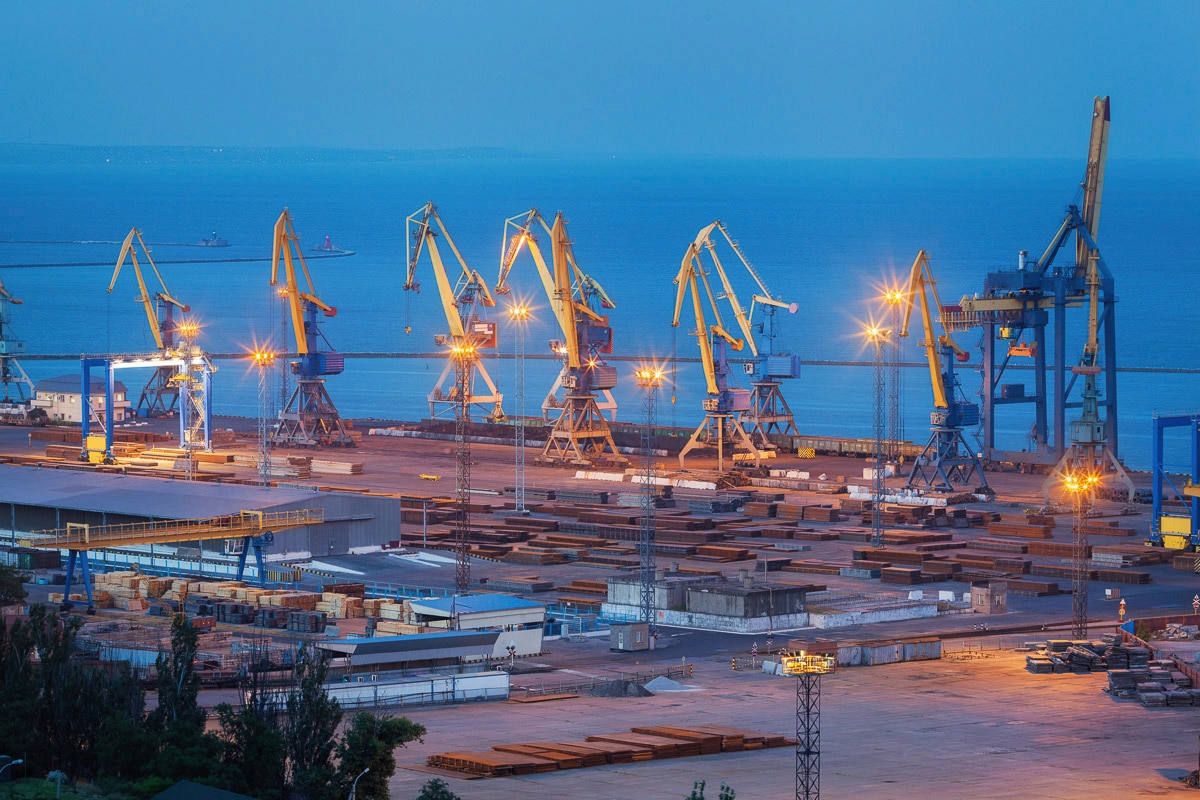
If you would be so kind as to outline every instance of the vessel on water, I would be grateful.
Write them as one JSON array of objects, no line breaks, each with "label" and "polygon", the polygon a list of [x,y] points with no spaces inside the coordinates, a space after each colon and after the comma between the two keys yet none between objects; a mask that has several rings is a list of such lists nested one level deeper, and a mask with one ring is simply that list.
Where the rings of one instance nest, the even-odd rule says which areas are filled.
[{"label": "vessel on water", "polygon": [[209,247],[228,247],[229,243],[226,239],[218,237],[214,230],[210,238],[203,239],[196,243],[196,246]]}]

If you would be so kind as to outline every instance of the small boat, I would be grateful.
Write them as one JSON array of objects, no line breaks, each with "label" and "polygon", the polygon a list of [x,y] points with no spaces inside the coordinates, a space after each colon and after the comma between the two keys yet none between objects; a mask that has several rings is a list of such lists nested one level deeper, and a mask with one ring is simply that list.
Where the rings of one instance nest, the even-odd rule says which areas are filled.
[{"label": "small boat", "polygon": [[195,246],[210,247],[228,247],[229,243],[226,239],[218,237],[214,230],[210,238],[200,240]]}]

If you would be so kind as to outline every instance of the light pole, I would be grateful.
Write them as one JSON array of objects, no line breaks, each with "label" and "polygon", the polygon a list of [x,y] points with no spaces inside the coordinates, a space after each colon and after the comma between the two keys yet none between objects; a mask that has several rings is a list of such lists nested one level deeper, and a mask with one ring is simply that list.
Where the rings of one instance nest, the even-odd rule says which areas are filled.
[{"label": "light pole", "polygon": [[259,440],[259,451],[258,455],[260,479],[264,487],[268,487],[271,475],[271,434],[269,418],[272,414],[270,391],[271,376],[276,356],[274,351],[260,349],[252,353],[252,361],[258,370],[259,386],[258,430]]},{"label": "light pole", "polygon": [[13,766],[24,763],[23,759],[16,759],[3,766],[0,766],[0,776],[2,776],[5,770]]},{"label": "light pole", "polygon": [[886,378],[884,366],[884,345],[890,340],[891,331],[874,326],[870,326],[864,332],[874,351],[874,434],[875,440],[873,493],[871,509],[872,513],[871,544],[874,549],[884,547],[884,529],[882,519],[882,498],[884,491],[884,473],[886,466],[884,449],[885,417],[884,402]]},{"label": "light pole", "polygon": [[642,457],[642,488],[641,495],[642,529],[640,541],[640,570],[641,574],[640,601],[643,620],[648,624],[648,635],[651,648],[655,646],[657,632],[655,616],[655,525],[654,482],[655,472],[653,467],[654,447],[654,430],[657,407],[657,393],[663,382],[664,374],[662,369],[656,366],[644,366],[635,371],[635,383],[645,391],[644,404],[645,424],[641,441]]},{"label": "light pole", "polygon": [[515,461],[516,484],[515,489],[515,512],[521,516],[527,513],[525,506],[525,380],[525,348],[526,326],[531,314],[531,309],[522,302],[509,306],[507,313],[518,330],[516,359],[515,357],[516,391]]},{"label": "light pole", "polygon": [[[904,437],[904,429],[902,403],[902,336],[891,336],[888,395],[888,422],[887,441],[888,461],[900,465],[900,443]],[[905,299],[905,292],[896,285],[885,290],[883,300],[890,309],[891,322],[893,331],[900,331],[901,325],[902,305]]]},{"label": "light pole", "polygon": [[1100,476],[1086,468],[1067,474],[1064,478],[1064,487],[1073,496],[1072,563],[1072,636],[1076,639],[1086,639],[1088,635],[1089,546],[1086,519],[1091,503],[1093,489],[1100,483]]},{"label": "light pole", "polygon": [[367,767],[354,779],[351,790],[348,797],[348,800],[356,800],[356,789],[359,779],[369,772],[371,768]]}]

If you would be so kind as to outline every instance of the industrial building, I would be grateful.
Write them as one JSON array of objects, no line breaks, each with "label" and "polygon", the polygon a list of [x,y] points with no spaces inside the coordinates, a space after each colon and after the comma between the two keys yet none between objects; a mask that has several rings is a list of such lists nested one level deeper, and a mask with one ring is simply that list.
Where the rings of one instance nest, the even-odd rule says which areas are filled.
[{"label": "industrial building", "polygon": [[[200,482],[22,467],[0,464],[0,539],[38,530],[65,528],[69,522],[100,526],[153,520],[204,519],[245,511],[284,511],[323,508],[325,523],[279,532],[265,555],[268,559],[308,553],[315,556],[347,554],[351,549],[381,545],[400,537],[400,498],[223,483]],[[204,548],[220,552],[223,539],[207,543]]]},{"label": "industrial building", "polygon": [[451,627],[461,631],[501,631],[491,654],[493,658],[536,655],[542,652],[543,628],[546,617],[546,605],[534,601],[502,594],[476,594],[410,601],[417,624],[427,627]]},{"label": "industrial building", "polygon": [[[76,373],[48,378],[37,382],[34,388],[35,396],[31,405],[45,410],[50,420],[54,421],[79,423],[83,422],[82,403],[82,388],[80,375]],[[126,387],[122,382],[114,381],[112,421],[121,422],[133,417]],[[107,420],[105,405],[105,381],[103,377],[95,377],[90,380],[90,404],[96,416]]]}]

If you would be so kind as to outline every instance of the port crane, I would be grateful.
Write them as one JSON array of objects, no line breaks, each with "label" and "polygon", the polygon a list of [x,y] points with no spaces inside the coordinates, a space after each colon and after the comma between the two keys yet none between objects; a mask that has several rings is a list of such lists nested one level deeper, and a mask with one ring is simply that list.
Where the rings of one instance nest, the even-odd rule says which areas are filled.
[{"label": "port crane", "polygon": [[[355,443],[326,388],[323,376],[341,374],[344,369],[344,357],[334,350],[318,326],[318,312],[327,317],[336,317],[337,309],[321,300],[317,295],[293,225],[293,219],[286,207],[275,222],[270,286],[278,287],[281,258],[284,266],[284,282],[298,357],[288,365],[297,383],[279,415],[271,439],[273,445],[306,447],[333,446],[354,447]],[[298,262],[308,291],[299,285],[296,268]]]},{"label": "port crane", "polygon": [[[1081,401],[1070,399],[1078,377],[1084,374],[1068,361],[1066,344],[1067,310],[1092,304],[1094,291],[1096,352],[1105,356],[1089,366],[1101,368],[1093,377],[1097,421],[1103,427],[1102,440],[1114,459],[1118,456],[1116,355],[1114,278],[1096,245],[1111,116],[1108,96],[1094,98],[1088,156],[1079,202],[1069,205],[1058,228],[1040,257],[1032,261],[1026,249],[1019,252],[1017,270],[1001,270],[987,273],[982,294],[962,297],[957,323],[984,326],[982,369],[983,377],[983,459],[988,462],[1009,463],[1032,469],[1049,469],[1061,462],[1069,444],[1066,408],[1082,406]],[[1022,450],[998,448],[996,439],[998,411],[1024,405],[1033,405],[1030,446]],[[1033,384],[1005,381],[1011,357],[1033,357]],[[1055,263],[1073,235],[1075,240],[1075,263]],[[1091,276],[1090,253],[1097,253],[1096,274]],[[1048,362],[1047,353],[1053,353],[1053,362]]]},{"label": "port crane", "polygon": [[[781,390],[781,380],[799,378],[800,357],[787,352],[776,352],[776,340],[779,336],[776,314],[782,308],[793,314],[799,312],[798,304],[785,302],[771,292],[758,272],[744,254],[739,244],[719,219],[701,230],[702,246],[709,254],[740,329],[751,352],[751,359],[743,363],[744,373],[751,376],[750,407],[742,417],[748,432],[758,448],[764,450],[777,449],[770,436],[798,435],[793,414]],[[752,294],[749,312],[744,311],[735,293],[719,255],[715,233],[719,233],[757,285],[758,293]],[[754,313],[760,307],[764,320],[754,323]],[[694,256],[699,259],[699,247]]]},{"label": "port crane", "polygon": [[[624,464],[628,461],[616,451],[605,409],[615,416],[616,406],[611,391],[617,384],[617,370],[604,362],[603,355],[612,353],[613,333],[608,317],[599,313],[601,309],[615,309],[615,304],[599,283],[580,268],[575,258],[562,213],[555,214],[553,225],[548,225],[536,208],[505,221],[500,272],[494,289],[500,296],[511,292],[508,275],[521,249],[527,248],[535,264],[563,339],[550,341],[551,350],[563,357],[564,365],[543,403],[543,417],[548,418],[551,409],[558,408],[560,413],[548,435],[540,460],[544,464],[582,466]],[[552,242],[552,273],[539,247],[534,225],[539,225]],[[595,392],[601,392],[605,402],[598,402]],[[559,389],[565,390],[561,401],[557,396]]]},{"label": "port crane", "polygon": [[47,415],[44,409],[32,407],[34,384],[15,356],[24,350],[24,342],[14,337],[9,325],[11,319],[10,306],[23,304],[23,300],[11,295],[0,279],[0,382],[3,386],[3,395],[0,399],[0,422],[31,425],[44,425],[47,420]]},{"label": "port crane", "polygon": [[[717,448],[719,471],[724,471],[724,453],[727,445],[737,461],[739,455],[759,466],[765,447],[759,447],[741,421],[752,406],[752,391],[729,386],[730,369],[727,360],[727,350],[742,351],[749,339],[752,352],[756,352],[750,317],[741,307],[727,274],[715,252],[711,231],[724,227],[717,221],[701,229],[686,251],[674,282],[677,290],[672,326],[679,327],[684,301],[691,296],[696,327],[692,332],[699,344],[706,381],[707,396],[703,400],[704,419],[679,454],[680,467],[684,469],[686,455],[695,448]],[[735,336],[724,326],[717,300],[720,296],[728,301],[744,339]],[[723,291],[720,295],[714,292],[701,256],[704,251],[709,251]],[[788,305],[766,295],[756,295],[754,302],[785,307]],[[704,298],[714,317],[714,325],[706,323]]]},{"label": "port crane", "polygon": [[[906,483],[906,488],[930,489],[940,492],[953,492],[978,480],[980,491],[990,492],[978,455],[963,436],[963,427],[979,424],[979,405],[965,399],[955,372],[955,363],[969,361],[969,354],[958,345],[946,323],[927,252],[920,249],[913,264],[907,287],[901,300],[902,318],[899,337],[908,337],[913,305],[920,304],[924,339],[919,345],[925,350],[930,372],[934,406],[930,418],[932,436],[914,462]],[[935,311],[942,328],[942,334],[935,332]]]},{"label": "port crane", "polygon": [[[169,354],[176,350],[176,334],[181,332],[175,321],[175,312],[188,313],[190,308],[171,294],[146,245],[139,230],[134,226],[125,238],[107,292],[112,294],[124,263],[128,260],[138,283],[139,295],[135,300],[143,306],[156,347],[160,353]],[[165,417],[177,412],[179,398],[178,371],[171,366],[158,366],[142,391],[134,411],[141,417]],[[151,295],[137,255],[139,247],[160,288]],[[187,333],[192,333],[191,323],[185,323]]]},{"label": "port crane", "polygon": [[[404,290],[420,293],[420,285],[416,278],[416,271],[422,252],[428,251],[450,333],[434,335],[437,346],[448,348],[447,362],[433,390],[428,396],[431,418],[454,414],[459,401],[459,382],[456,378],[449,389],[444,388],[465,353],[469,353],[465,383],[466,407],[477,406],[484,411],[489,421],[501,421],[505,417],[502,407],[503,398],[478,356],[478,350],[496,347],[496,324],[480,318],[479,308],[493,308],[497,304],[481,275],[469,268],[449,234],[433,203],[429,202],[406,219],[407,247],[407,270]],[[455,256],[461,271],[455,284],[451,285],[436,239],[440,234]],[[476,394],[477,380],[482,380],[489,394]],[[406,324],[405,331],[411,334],[411,325]]]}]

